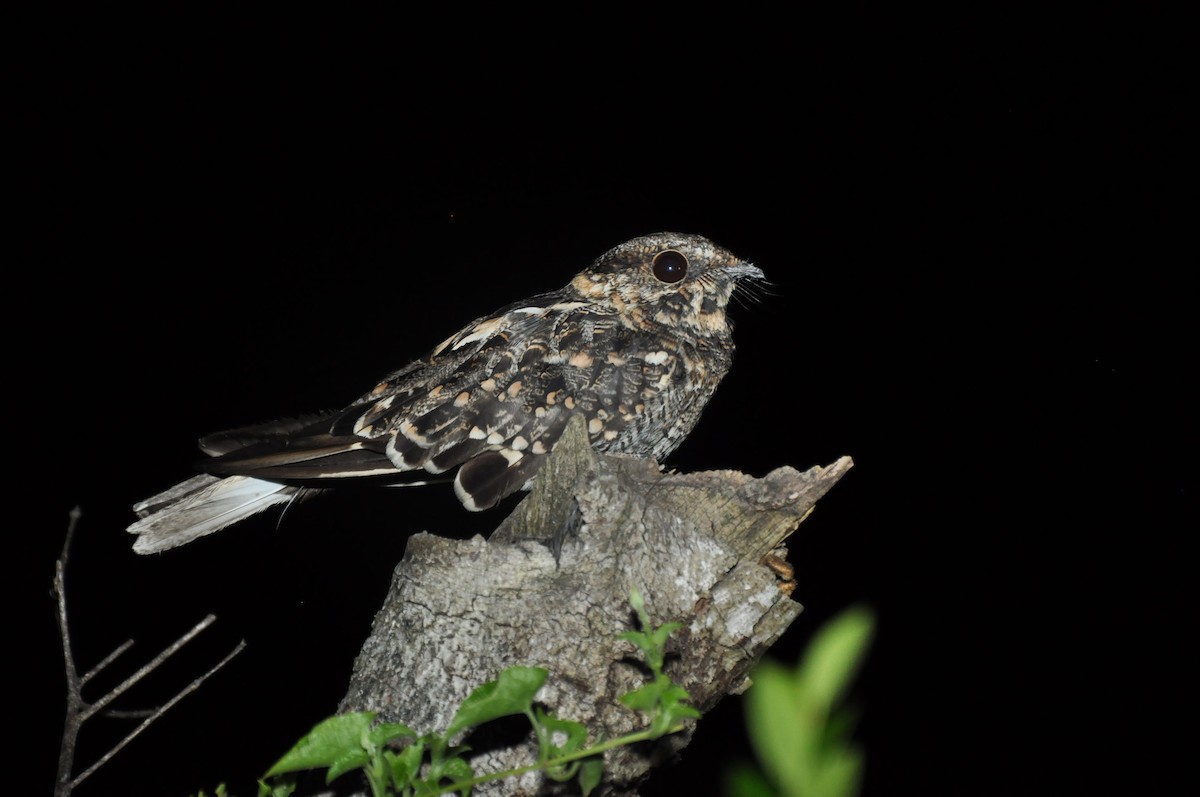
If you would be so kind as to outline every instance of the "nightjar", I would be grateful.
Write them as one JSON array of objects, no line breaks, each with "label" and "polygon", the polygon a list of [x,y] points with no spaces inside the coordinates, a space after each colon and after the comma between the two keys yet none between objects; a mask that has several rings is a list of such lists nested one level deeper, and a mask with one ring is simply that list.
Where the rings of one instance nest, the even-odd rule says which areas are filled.
[{"label": "nightjar", "polygon": [[394,372],[341,411],[231,430],[200,439],[203,473],[133,507],[141,519],[127,529],[138,536],[133,550],[147,554],[182,545],[305,492],[349,479],[420,485],[455,470],[454,491],[468,510],[483,510],[530,484],[572,415],[583,414],[592,445],[602,451],[663,460],[689,433],[730,365],[734,347],[725,309],[740,280],[763,280],[763,272],[702,236],[660,232],[633,239],[606,252],[561,289],[516,302],[472,322],[419,359]]}]

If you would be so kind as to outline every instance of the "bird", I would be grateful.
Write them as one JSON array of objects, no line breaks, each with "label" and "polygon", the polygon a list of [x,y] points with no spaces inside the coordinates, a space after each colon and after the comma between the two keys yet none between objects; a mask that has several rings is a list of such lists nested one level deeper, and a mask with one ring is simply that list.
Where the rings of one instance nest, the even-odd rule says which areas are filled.
[{"label": "bird", "polygon": [[139,519],[129,526],[135,553],[156,553],[182,545],[297,497],[351,481],[413,486],[453,478],[453,489],[466,510],[482,512],[523,488],[527,490],[571,417],[583,415],[591,445],[598,451],[663,461],[688,435],[731,366],[734,347],[727,307],[739,286],[747,295],[766,282],[762,270],[701,235],[661,232],[628,240],[603,253],[561,288],[512,303],[467,324],[419,358],[389,374],[342,410],[301,416],[211,434],[200,439],[200,474],[133,506]]}]

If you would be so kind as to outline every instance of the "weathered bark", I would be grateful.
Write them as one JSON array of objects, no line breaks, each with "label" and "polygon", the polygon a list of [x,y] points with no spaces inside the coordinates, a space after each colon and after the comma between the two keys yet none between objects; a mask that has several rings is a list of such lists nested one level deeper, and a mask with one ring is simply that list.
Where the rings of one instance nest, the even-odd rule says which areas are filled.
[{"label": "weathered bark", "polygon": [[[341,711],[371,710],[422,732],[445,729],[459,703],[475,688],[511,665],[542,666],[551,673],[537,699],[558,716],[583,722],[595,737],[613,737],[646,727],[646,718],[625,707],[618,698],[647,680],[636,649],[617,635],[636,627],[630,604],[630,588],[641,590],[654,625],[676,620],[684,625],[670,639],[667,673],[687,690],[701,712],[748,685],[746,674],[803,608],[792,600],[782,544],[852,463],[848,457],[803,473],[785,466],[759,480],[731,471],[684,474],[662,473],[653,462],[597,454],[588,444],[582,425],[572,424],[539,474],[535,488],[489,539],[449,540],[422,533],[413,537],[356,663]],[[689,743],[691,728],[653,743],[607,753],[603,794],[632,794],[651,769]],[[534,761],[537,750],[528,737],[486,749],[487,739],[471,738],[476,772],[509,768]],[[550,793],[557,787],[532,774],[480,786],[475,794],[528,795]],[[551,541],[569,528],[556,559]]]}]

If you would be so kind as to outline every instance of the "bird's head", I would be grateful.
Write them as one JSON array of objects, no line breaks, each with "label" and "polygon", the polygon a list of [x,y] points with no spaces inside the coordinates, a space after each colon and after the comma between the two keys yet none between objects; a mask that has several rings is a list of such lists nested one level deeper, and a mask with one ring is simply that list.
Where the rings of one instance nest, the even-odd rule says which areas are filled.
[{"label": "bird's head", "polygon": [[611,249],[573,279],[569,287],[588,302],[639,322],[650,322],[671,326],[686,325],[704,333],[720,333],[728,330],[725,309],[740,280],[764,280],[763,271],[706,238],[697,235],[663,232],[635,238]]}]

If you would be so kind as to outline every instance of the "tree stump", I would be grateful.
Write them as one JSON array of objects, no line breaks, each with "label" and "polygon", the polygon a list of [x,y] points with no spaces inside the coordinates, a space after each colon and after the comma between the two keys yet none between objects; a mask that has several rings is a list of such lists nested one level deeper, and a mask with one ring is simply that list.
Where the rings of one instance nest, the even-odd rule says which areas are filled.
[{"label": "tree stump", "polygon": [[[647,718],[621,704],[619,697],[647,681],[637,649],[618,635],[637,628],[629,597],[632,587],[641,591],[654,626],[673,621],[684,625],[669,639],[667,673],[690,693],[692,704],[705,713],[727,694],[739,693],[748,686],[747,673],[803,609],[789,597],[793,585],[783,543],[852,464],[849,457],[802,473],[785,466],[758,480],[737,472],[663,473],[653,461],[601,454],[590,448],[582,422],[571,424],[544,465],[531,492],[488,539],[452,540],[421,533],[411,537],[385,602],[358,657],[340,711],[373,711],[422,733],[446,729],[462,699],[510,665],[544,666],[550,674],[536,699],[557,716],[585,723],[594,741],[646,728]],[[607,752],[601,795],[632,795],[654,766],[674,756],[690,739],[694,725],[653,742]],[[536,743],[515,724],[505,732],[471,736],[472,764],[477,774],[511,768],[536,761]],[[527,795],[559,793],[564,787],[532,773],[479,786],[477,795]]]}]

